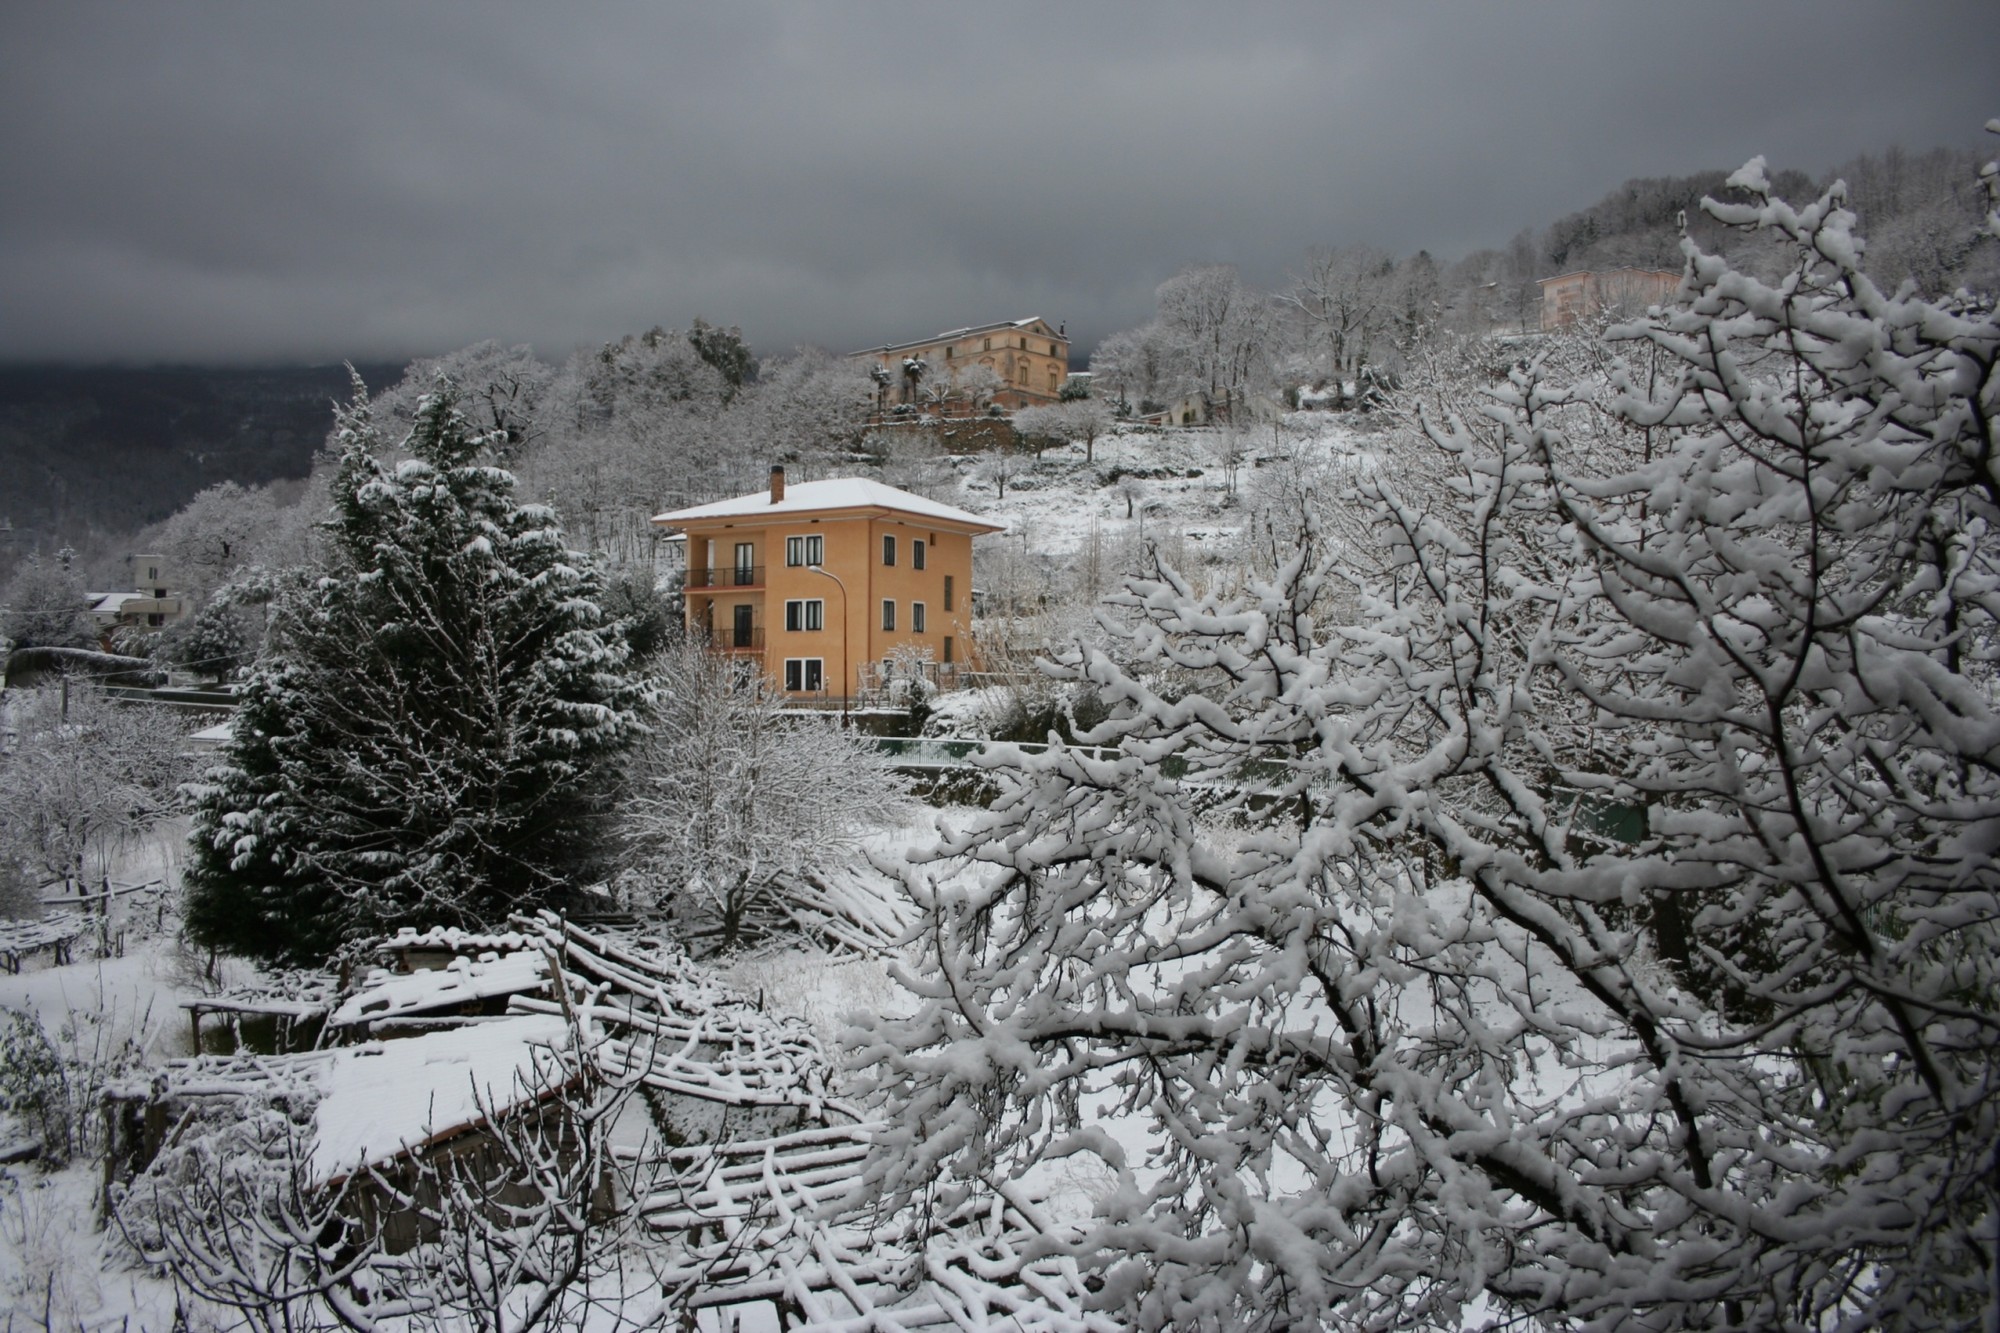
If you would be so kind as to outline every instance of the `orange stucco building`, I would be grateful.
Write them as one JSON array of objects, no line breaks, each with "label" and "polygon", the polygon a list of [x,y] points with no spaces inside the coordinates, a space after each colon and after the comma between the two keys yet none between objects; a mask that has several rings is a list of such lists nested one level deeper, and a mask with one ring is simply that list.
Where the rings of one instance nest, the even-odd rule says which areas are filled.
[{"label": "orange stucco building", "polygon": [[687,554],[685,613],[689,631],[703,633],[717,650],[759,663],[773,685],[791,695],[847,699],[857,694],[866,668],[882,663],[898,647],[926,650],[941,667],[961,666],[969,660],[973,537],[1004,530],[1003,525],[868,479],[832,479],[786,486],[782,467],[772,469],[770,490],[658,515],[652,523],[683,535]]},{"label": "orange stucco building", "polygon": [[[1069,343],[1062,327],[1052,327],[1038,316],[1026,319],[952,330],[926,339],[858,351],[850,355],[877,368],[883,407],[919,403],[923,385],[943,380],[954,385],[967,368],[977,365],[991,368],[1002,382],[991,401],[1006,409],[1056,402],[1068,376]],[[921,378],[905,375],[905,363],[914,360],[924,363]]]}]

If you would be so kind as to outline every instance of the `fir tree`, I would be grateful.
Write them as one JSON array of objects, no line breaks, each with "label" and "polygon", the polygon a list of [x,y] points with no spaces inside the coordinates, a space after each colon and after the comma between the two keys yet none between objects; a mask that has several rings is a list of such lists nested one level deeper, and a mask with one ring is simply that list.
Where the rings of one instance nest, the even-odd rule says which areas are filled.
[{"label": "fir tree", "polygon": [[198,940],[230,951],[286,961],[319,961],[351,939],[408,922],[494,923],[520,907],[557,902],[592,858],[610,759],[637,734],[641,689],[626,672],[627,647],[601,614],[599,577],[589,557],[567,549],[552,510],[516,503],[511,474],[480,461],[497,439],[470,426],[447,379],[416,411],[402,461],[389,464],[362,386],[338,420],[341,450],[326,564],[279,600],[269,654],[246,684],[241,714],[222,762],[198,789],[187,920]]}]

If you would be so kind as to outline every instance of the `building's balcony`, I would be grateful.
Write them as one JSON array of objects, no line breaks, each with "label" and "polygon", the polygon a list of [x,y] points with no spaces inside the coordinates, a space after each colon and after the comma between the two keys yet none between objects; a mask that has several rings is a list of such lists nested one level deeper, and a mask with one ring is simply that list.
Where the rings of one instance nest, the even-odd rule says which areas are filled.
[{"label": "building's balcony", "polygon": [[745,567],[689,568],[685,588],[692,591],[723,589],[755,589],[765,587],[766,569],[763,565]]},{"label": "building's balcony", "polygon": [[744,628],[726,626],[710,636],[710,648],[715,651],[732,654],[747,653],[761,653],[764,649],[764,629],[761,625]]}]

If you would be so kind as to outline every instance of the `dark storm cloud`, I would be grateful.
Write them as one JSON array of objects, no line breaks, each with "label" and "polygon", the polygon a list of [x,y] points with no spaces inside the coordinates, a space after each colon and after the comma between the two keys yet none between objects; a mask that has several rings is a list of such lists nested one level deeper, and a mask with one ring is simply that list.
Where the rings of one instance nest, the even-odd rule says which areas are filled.
[{"label": "dark storm cloud", "polygon": [[791,5],[663,6],[12,4],[0,21],[0,358],[231,360],[362,358],[446,349],[485,337],[534,342],[545,355],[698,314],[741,325],[762,349],[812,341],[840,348],[1039,312],[1087,340],[1146,317],[1155,284],[1189,261],[1234,261],[1257,282],[1277,282],[1310,245],[1359,241],[1453,257],[1584,205],[1626,177],[1735,167],[1754,152],[1815,173],[1860,150],[1971,144],[1995,113],[1996,25],[1987,4],[1313,5]]}]

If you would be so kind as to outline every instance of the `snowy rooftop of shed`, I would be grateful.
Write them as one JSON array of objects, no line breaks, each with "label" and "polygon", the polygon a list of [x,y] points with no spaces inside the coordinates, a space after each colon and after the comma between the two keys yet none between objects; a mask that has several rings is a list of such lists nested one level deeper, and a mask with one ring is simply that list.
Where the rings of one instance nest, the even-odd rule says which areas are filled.
[{"label": "snowy rooftop of shed", "polygon": [[651,522],[663,525],[678,525],[706,520],[782,516],[845,510],[889,510],[985,532],[1005,531],[1005,524],[875,481],[861,478],[838,478],[787,484],[783,499],[774,503],[767,489],[725,500],[656,515]]},{"label": "snowy rooftop of shed", "polygon": [[536,1015],[449,1030],[419,1037],[334,1050],[315,1073],[324,1094],[316,1109],[312,1162],[315,1180],[333,1180],[366,1165],[388,1160],[410,1148],[484,1120],[481,1108],[496,1111],[512,1108],[564,1079],[558,1052],[569,1045],[569,1029],[561,1017]]},{"label": "snowy rooftop of shed", "polygon": [[430,1013],[484,1000],[544,989],[548,982],[547,961],[540,952],[526,951],[488,955],[475,959],[456,957],[445,968],[398,975],[380,970],[371,973],[362,988],[338,1008],[329,1021],[336,1027],[372,1022],[386,1018]]}]

